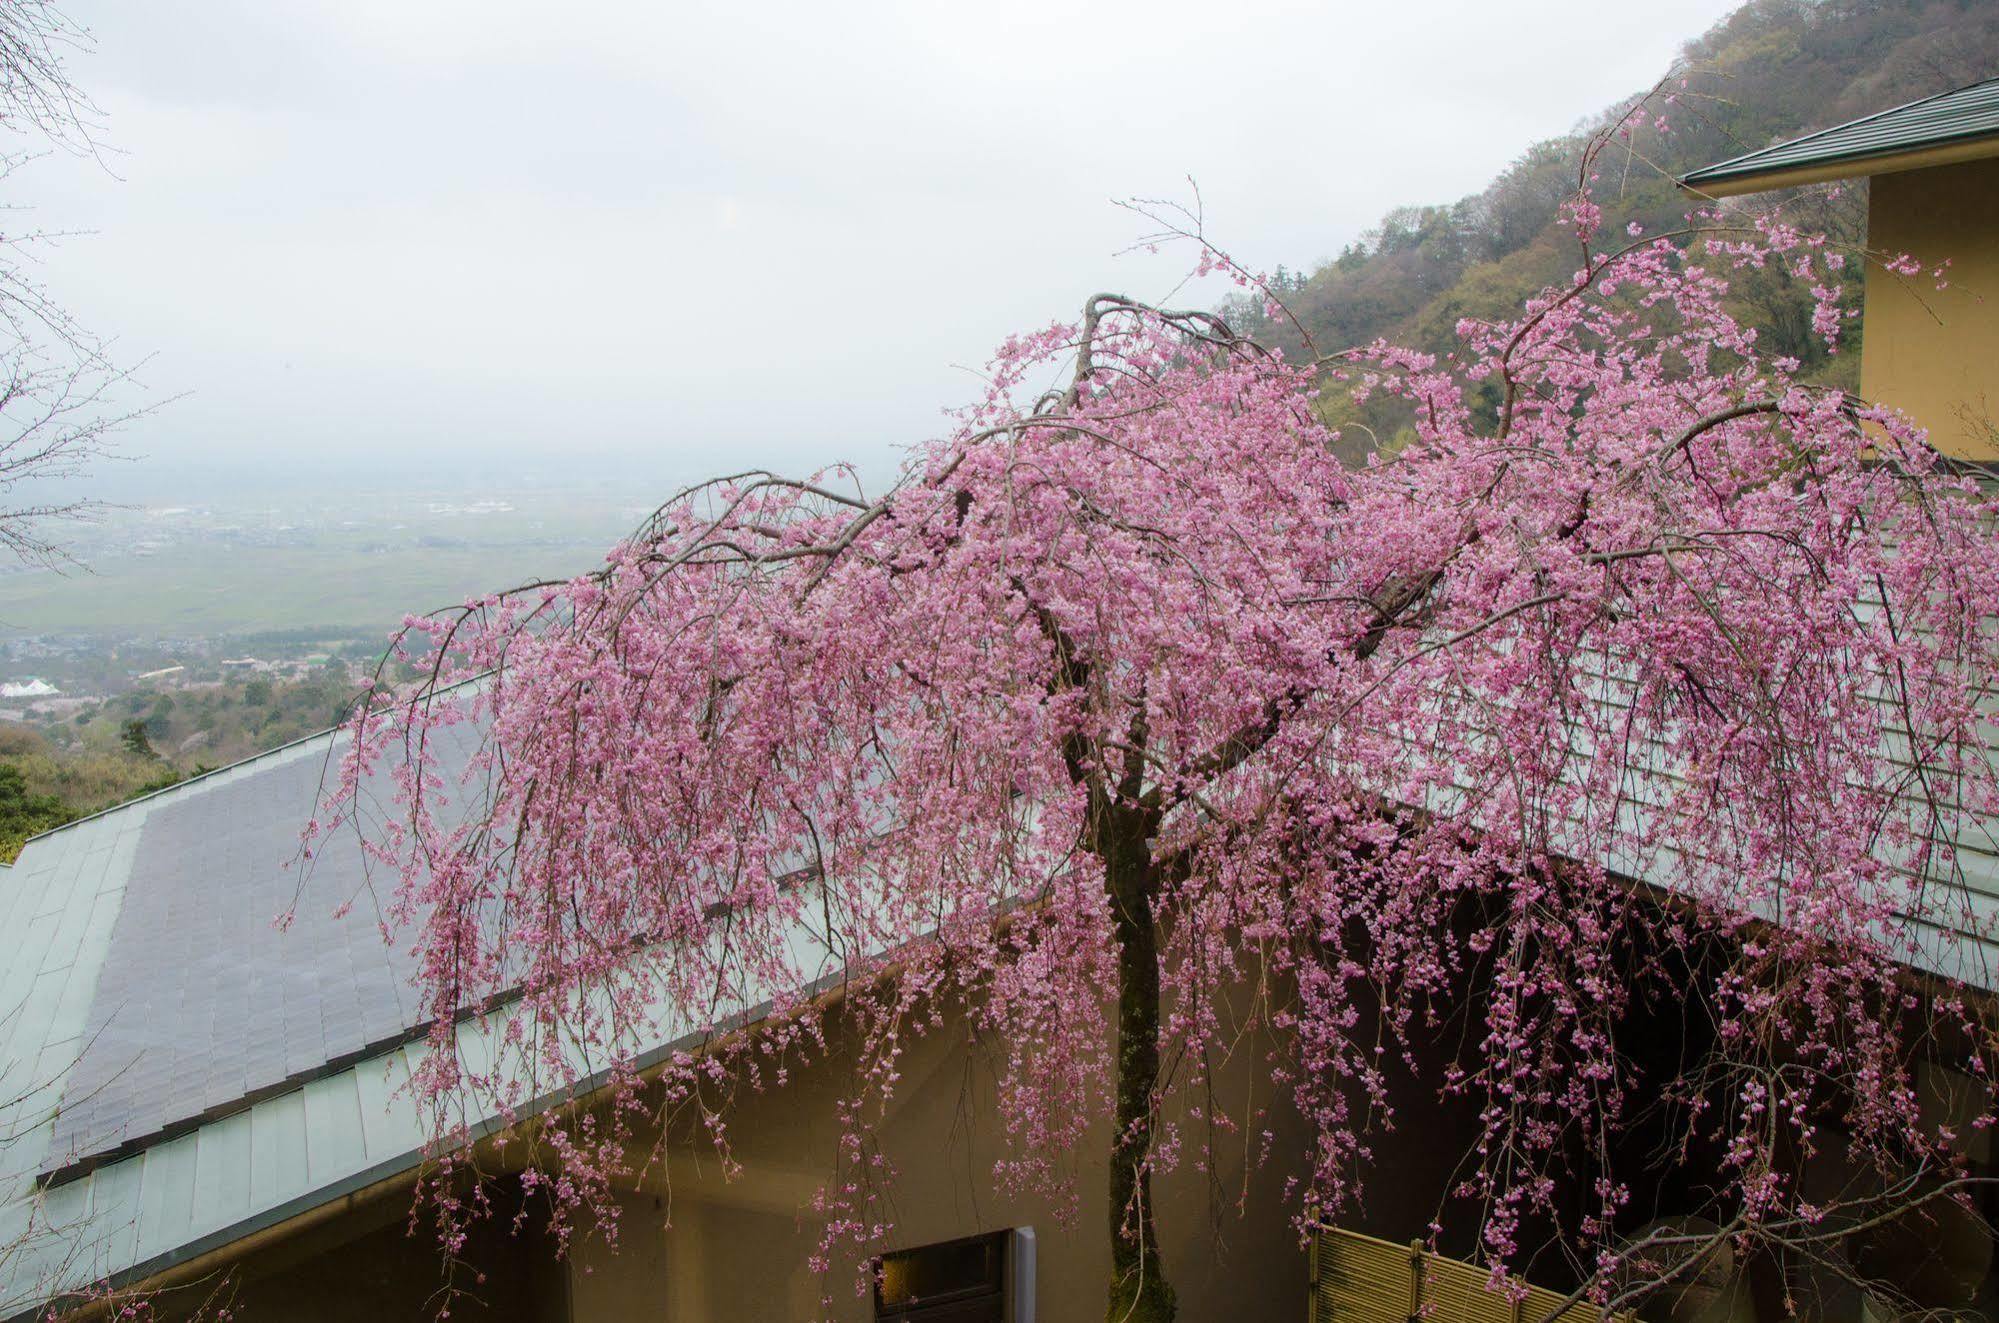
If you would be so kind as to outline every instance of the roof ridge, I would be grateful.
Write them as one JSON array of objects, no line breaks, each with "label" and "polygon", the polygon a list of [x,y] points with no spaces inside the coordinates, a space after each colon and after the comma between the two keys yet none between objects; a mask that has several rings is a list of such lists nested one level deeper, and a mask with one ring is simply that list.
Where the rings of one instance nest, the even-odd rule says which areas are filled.
[{"label": "roof ridge", "polygon": [[27,845],[202,783],[221,775],[292,750],[309,743],[337,735],[346,727],[344,722],[299,737],[268,749],[257,752],[223,765],[202,770],[173,783],[119,802],[29,836],[23,843],[23,852]]}]

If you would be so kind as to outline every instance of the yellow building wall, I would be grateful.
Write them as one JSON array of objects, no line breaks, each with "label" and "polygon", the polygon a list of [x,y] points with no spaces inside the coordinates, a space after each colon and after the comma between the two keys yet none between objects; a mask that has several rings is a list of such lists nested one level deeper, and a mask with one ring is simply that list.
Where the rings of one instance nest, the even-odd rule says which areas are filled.
[{"label": "yellow building wall", "polygon": [[[457,1265],[448,1264],[427,1219],[411,1231],[409,1194],[393,1194],[303,1232],[251,1250],[235,1261],[152,1297],[152,1318],[211,1323],[225,1317],[235,1323],[433,1323],[448,1302],[452,1319],[470,1323],[560,1323],[572,1316],[566,1268],[536,1222],[516,1231],[504,1216],[475,1223]],[[614,1318],[622,1315],[599,1310],[590,1317]]]},{"label": "yellow building wall", "polygon": [[[614,1254],[588,1238],[574,1247],[570,1265],[571,1318],[577,1323],[624,1319],[679,1323],[826,1318],[825,1294],[834,1320],[871,1320],[872,1300],[857,1296],[851,1259],[822,1276],[807,1266],[822,1230],[809,1204],[830,1173],[836,1144],[835,1105],[848,1079],[839,1057],[795,1074],[785,1086],[738,1103],[728,1125],[741,1175],[724,1180],[711,1153],[695,1143],[675,1149],[670,1172],[625,1192],[619,1248]],[[1079,1205],[1066,1223],[1040,1198],[1002,1198],[993,1187],[993,1163],[1004,1150],[990,1073],[956,1022],[911,1048],[899,1097],[879,1131],[880,1144],[897,1171],[884,1211],[894,1222],[891,1249],[1026,1226],[1036,1232],[1036,1323],[1099,1323],[1104,1315],[1109,1264],[1107,1177],[1108,1125],[1099,1125],[1066,1161],[1076,1174]],[[1245,1148],[1263,1137],[1222,1136],[1208,1172],[1191,1161],[1196,1133],[1183,1129],[1188,1157],[1156,1182],[1155,1197],[1164,1264],[1186,1319],[1305,1319],[1308,1262],[1292,1220],[1297,1204],[1285,1193],[1286,1178],[1299,1174],[1309,1146],[1301,1123],[1270,1082],[1263,1052],[1247,1046],[1220,1072],[1220,1102],[1238,1113],[1252,1099],[1272,1105],[1265,1121],[1274,1131],[1269,1163],[1246,1163]]]},{"label": "yellow building wall", "polygon": [[[543,1230],[539,1204],[518,1232],[511,1225],[519,1194],[505,1172],[531,1157],[523,1145],[480,1159],[496,1197],[495,1215],[478,1222],[450,1281],[468,1294],[453,1303],[453,1317],[508,1323],[777,1323],[825,1319],[853,1323],[873,1319],[872,1300],[858,1294],[852,1256],[822,1275],[808,1265],[822,1232],[811,1202],[835,1169],[837,1106],[851,1086],[853,1062],[839,1049],[792,1072],[785,1085],[735,1098],[726,1115],[738,1172],[725,1178],[710,1144],[676,1134],[664,1171],[655,1165],[617,1190],[622,1214],[616,1250],[584,1227],[561,1259]],[[994,1187],[994,1161],[1007,1153],[988,1053],[961,1017],[908,1044],[899,1091],[875,1136],[896,1172],[881,1212],[894,1223],[886,1248],[905,1248],[1026,1226],[1036,1233],[1036,1323],[1098,1323],[1104,1315],[1109,1267],[1108,1124],[1099,1122],[1061,1162],[1074,1173],[1077,1204],[1067,1217],[1039,1197],[1003,1197]],[[1181,1163],[1156,1179],[1154,1194],[1164,1265],[1186,1320],[1306,1319],[1309,1263],[1296,1226],[1295,1180],[1306,1173],[1312,1138],[1284,1091],[1271,1080],[1267,1041],[1245,1040],[1214,1070],[1214,1111],[1239,1119],[1263,1109],[1247,1130],[1219,1130],[1203,1163],[1205,1127],[1189,1118],[1185,1097],[1168,1104],[1166,1119],[1180,1128]],[[245,1252],[226,1272],[238,1322],[356,1319],[415,1322],[435,1318],[446,1270],[427,1220],[410,1233],[408,1195],[400,1192]],[[1383,1134],[1364,1202],[1342,1224],[1402,1244],[1427,1232],[1477,1135],[1475,1101],[1437,1099],[1432,1088],[1397,1074],[1390,1083],[1396,1109],[1413,1122],[1409,1130]],[[191,1312],[206,1296],[207,1282],[164,1303],[166,1318]],[[1471,1256],[1477,1245],[1462,1234],[1445,1237],[1445,1252]]]},{"label": "yellow building wall", "polygon": [[[1909,253],[1924,263],[1926,275],[1905,279],[1871,265],[1866,278],[1862,392],[1869,400],[1901,409],[1929,431],[1932,445],[1949,456],[1977,459],[1999,459],[1999,270],[1999,158],[1877,176],[1870,183],[1869,245],[1880,253]],[[1939,291],[1927,272],[1949,259],[1948,287]]]}]

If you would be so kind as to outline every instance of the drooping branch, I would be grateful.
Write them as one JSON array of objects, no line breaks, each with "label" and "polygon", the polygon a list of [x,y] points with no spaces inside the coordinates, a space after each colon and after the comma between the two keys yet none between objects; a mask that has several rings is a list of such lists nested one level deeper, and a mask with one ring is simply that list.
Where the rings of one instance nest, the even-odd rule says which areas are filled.
[{"label": "drooping branch", "polygon": [[[1224,319],[1093,296],[1079,324],[1013,342],[995,361],[992,389],[959,433],[923,448],[887,494],[755,473],[681,494],[592,576],[470,606],[417,630],[439,646],[423,690],[498,669],[488,705],[457,704],[494,731],[491,820],[462,833],[425,774],[412,777],[394,850],[433,989],[525,979],[524,1019],[604,1045],[641,1032],[650,1005],[720,1024],[769,1002],[769,1052],[667,1069],[661,1093],[706,1108],[713,1083],[818,1051],[826,960],[867,973],[841,1171],[867,1163],[911,1034],[962,1013],[997,1051],[1009,1180],[1044,1189],[1092,1122],[1112,1124],[1113,1289],[1165,1316],[1151,1177],[1173,1158],[1174,1106],[1209,1107],[1213,1062],[1264,1033],[1312,1137],[1304,1209],[1351,1210],[1393,1107],[1388,1061],[1475,1105],[1461,1168],[1437,1213],[1511,1266],[1540,1253],[1527,1229],[1548,1224],[1577,1264],[1597,1263],[1646,1160],[1620,1148],[1647,1089],[1679,1100],[1671,1144],[1730,1155],[1700,1176],[1722,1216],[1780,1227],[1800,1206],[1778,1169],[1802,1119],[1837,1112],[1866,1153],[1939,1154],[1939,1135],[1898,1112],[1911,1068],[1887,973],[1948,917],[1901,877],[1926,869],[1939,804],[1907,805],[1897,756],[1922,761],[1922,784],[1991,787],[1962,677],[1989,672],[1993,641],[1970,621],[1999,606],[1999,558],[1975,500],[1926,466],[1907,425],[1810,396],[1783,364],[1762,364],[1715,301],[1713,277],[1654,244],[1618,267],[1658,315],[1641,322],[1597,283],[1548,294],[1506,327],[1473,329],[1462,361],[1371,350],[1345,362],[1421,399],[1416,440],[1389,464],[1342,471],[1310,406],[1321,381],[1235,336]],[[1667,991],[1727,1047],[1654,1081],[1634,1061],[1633,1017]],[[822,1210],[841,1253],[864,1261],[881,1214],[873,1176],[833,1187]],[[1495,442],[1469,402],[1496,378],[1520,389]],[[398,701],[394,712],[426,733],[453,705]],[[1067,381],[1025,406],[1012,393],[1067,367]],[[1223,1023],[1235,979],[1252,983],[1241,1026]],[[1746,351],[1725,374],[1703,366],[1713,343]],[[1711,441],[1728,467],[1670,463]]]}]

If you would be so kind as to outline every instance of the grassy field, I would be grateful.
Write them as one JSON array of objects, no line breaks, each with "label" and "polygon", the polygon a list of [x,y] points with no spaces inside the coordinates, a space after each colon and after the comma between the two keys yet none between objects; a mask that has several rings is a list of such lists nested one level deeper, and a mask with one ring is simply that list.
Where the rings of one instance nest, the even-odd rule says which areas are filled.
[{"label": "grassy field", "polygon": [[32,635],[93,636],[107,639],[212,638],[262,631],[316,628],[346,635],[379,637],[410,611],[425,611],[537,577],[564,577],[590,568],[637,519],[628,503],[608,497],[542,493],[490,500],[480,509],[463,499],[411,498],[391,506],[351,499],[294,500],[288,507],[159,507],[116,510],[101,524],[80,530],[72,546],[86,569],[23,568],[0,574],[0,640]]},{"label": "grassy field", "polygon": [[124,557],[101,562],[94,573],[33,570],[0,577],[0,635],[85,634],[126,637],[209,637],[263,630],[321,627],[348,635],[384,634],[409,611],[423,611],[537,576],[561,576],[589,568],[601,556],[604,542],[566,546],[481,545],[474,547],[413,547],[367,552],[336,546],[237,549],[208,545],[175,548],[146,558]]}]

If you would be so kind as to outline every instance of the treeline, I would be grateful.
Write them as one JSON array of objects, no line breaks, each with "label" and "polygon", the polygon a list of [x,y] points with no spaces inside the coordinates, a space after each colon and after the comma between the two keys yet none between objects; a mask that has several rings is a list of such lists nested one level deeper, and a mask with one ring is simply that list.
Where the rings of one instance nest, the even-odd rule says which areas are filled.
[{"label": "treeline", "polygon": [[140,689],[79,711],[66,720],[38,725],[0,724],[0,862],[12,862],[29,836],[329,728],[346,716],[358,690],[347,663],[335,657],[304,677],[279,679],[261,675],[175,689]]},{"label": "treeline", "polygon": [[304,677],[287,679],[255,674],[215,684],[130,692],[82,713],[54,733],[66,743],[98,748],[113,746],[183,766],[228,764],[328,728],[343,719],[358,689],[347,662],[331,658]]},{"label": "treeline", "polygon": [[[1597,198],[1612,234],[1636,223],[1651,235],[1680,229],[1693,202],[1672,180],[1697,168],[1803,132],[1999,74],[1999,8],[1985,0],[1752,0],[1684,49],[1681,68],[1655,106],[1667,122],[1615,140],[1594,160]],[[1446,205],[1398,207],[1366,235],[1308,275],[1283,275],[1280,294],[1319,352],[1330,353],[1382,338],[1435,353],[1449,352],[1462,319],[1499,320],[1515,317],[1525,296],[1568,280],[1579,264],[1576,238],[1557,218],[1562,204],[1575,193],[1585,148],[1608,125],[1617,124],[1643,91],[1556,139],[1535,144],[1481,192]],[[1798,358],[1815,378],[1854,388],[1861,327],[1856,323],[1838,355],[1829,356],[1811,333],[1811,295],[1775,266],[1735,280],[1739,315],[1758,326],[1765,349]],[[1392,448],[1407,426],[1395,402],[1383,400],[1362,408],[1335,402],[1357,460],[1373,443]],[[1812,200],[1808,223],[1856,240],[1864,233],[1865,194],[1863,185]],[[1232,310],[1258,334],[1298,354],[1308,346],[1292,326],[1268,323],[1245,302]]]},{"label": "treeline", "polygon": [[12,863],[28,838],[116,804],[184,780],[185,771],[157,757],[138,755],[121,748],[59,748],[42,732],[21,724],[0,723],[0,863]]}]

